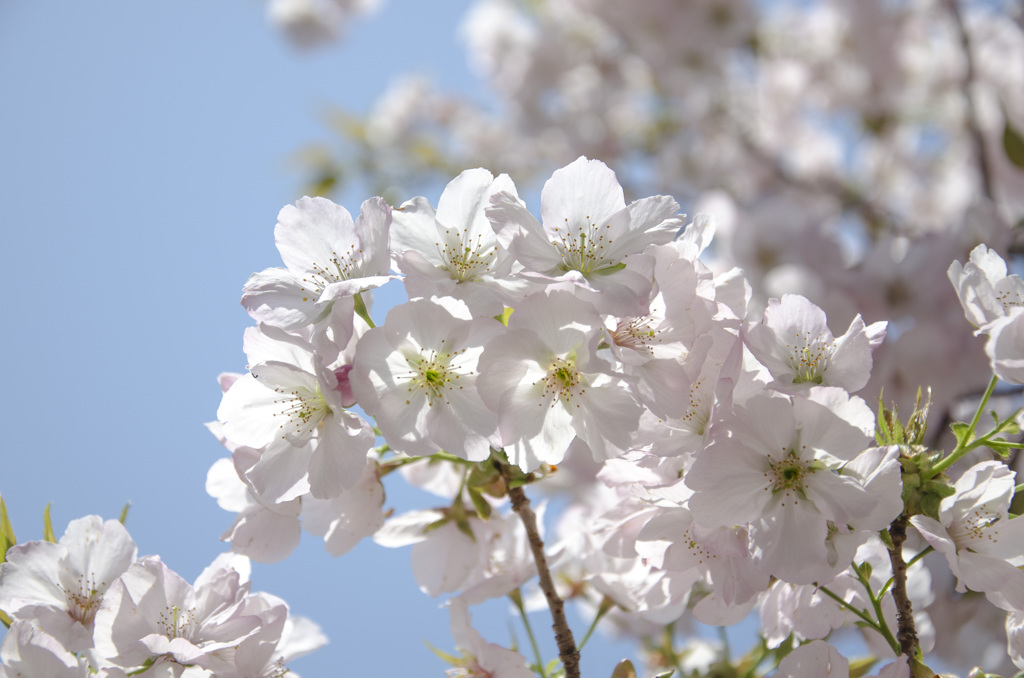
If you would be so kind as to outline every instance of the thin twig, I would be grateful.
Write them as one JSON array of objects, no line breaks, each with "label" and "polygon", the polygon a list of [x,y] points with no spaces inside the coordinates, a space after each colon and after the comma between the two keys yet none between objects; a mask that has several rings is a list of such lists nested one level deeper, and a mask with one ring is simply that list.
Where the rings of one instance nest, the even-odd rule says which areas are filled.
[{"label": "thin twig", "polygon": [[977,156],[977,161],[983,193],[991,201],[995,200],[994,188],[991,175],[989,154],[979,122],[977,109],[971,90],[976,78],[974,62],[971,47],[971,41],[958,5],[958,0],[948,0],[947,5],[952,16],[958,32],[966,66],[966,71],[964,79],[964,92],[967,102],[967,125]]},{"label": "thin twig", "polygon": [[[571,630],[565,617],[564,603],[557,593],[546,560],[544,545],[539,533],[536,516],[530,507],[530,502],[522,487],[508,487],[508,493],[514,511],[519,515],[525,528],[530,546],[539,574],[541,588],[545,595],[552,616],[556,642],[565,672],[566,678],[580,678],[580,656]],[[500,465],[502,474],[507,477],[504,465]]]}]

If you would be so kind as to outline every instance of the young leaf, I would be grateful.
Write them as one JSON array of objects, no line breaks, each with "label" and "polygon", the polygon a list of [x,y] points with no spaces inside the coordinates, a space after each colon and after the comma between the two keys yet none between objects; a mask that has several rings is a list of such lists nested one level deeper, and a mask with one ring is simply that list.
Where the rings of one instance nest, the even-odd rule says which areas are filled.
[{"label": "young leaf", "polygon": [[1009,120],[1004,125],[1003,139],[1003,147],[1009,160],[1019,169],[1024,170],[1024,137],[1010,125]]},{"label": "young leaf", "polygon": [[43,520],[44,524],[44,540],[53,543],[57,542],[53,529],[50,514],[51,504],[48,503],[45,508]]},{"label": "young leaf", "polygon": [[633,664],[627,659],[623,659],[615,668],[610,678],[638,678]]}]

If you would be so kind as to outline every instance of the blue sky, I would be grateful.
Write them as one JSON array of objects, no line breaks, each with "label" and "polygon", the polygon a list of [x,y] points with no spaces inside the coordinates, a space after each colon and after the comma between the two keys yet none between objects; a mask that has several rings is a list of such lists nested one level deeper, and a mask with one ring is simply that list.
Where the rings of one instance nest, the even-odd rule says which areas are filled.
[{"label": "blue sky", "polygon": [[[169,566],[191,580],[222,550],[218,537],[232,520],[203,490],[207,469],[224,452],[202,424],[214,418],[219,400],[217,373],[243,370],[242,330],[251,323],[237,301],[250,273],[279,263],[272,232],[279,209],[297,198],[303,178],[291,155],[302,146],[329,137],[321,115],[330,103],[364,111],[396,74],[413,70],[433,76],[443,87],[481,96],[453,34],[467,0],[432,2],[389,0],[381,13],[357,24],[345,43],[313,52],[296,51],[264,19],[262,3],[252,0],[41,2],[14,0],[0,4],[0,202],[3,206],[2,250],[9,295],[3,307],[0,347],[8,375],[0,409],[0,487],[20,540],[41,538],[43,508],[49,501],[58,534],[72,518],[93,513],[115,518],[126,501],[133,503],[127,524],[142,554],[159,553]],[[389,551],[367,542],[339,560],[329,557],[318,540],[305,534],[298,552],[281,564],[254,567],[254,587],[284,597],[295,612],[315,619],[331,638],[331,645],[292,666],[303,675],[440,675],[444,667],[421,641],[451,650],[448,615],[414,586],[407,550]],[[584,666],[606,676],[622,650],[599,636],[589,644]],[[504,604],[475,612],[489,641],[508,642]],[[354,212],[366,196],[352,194],[342,200]],[[549,622],[537,615],[534,625],[543,637]],[[388,500],[403,499],[394,482]]]}]

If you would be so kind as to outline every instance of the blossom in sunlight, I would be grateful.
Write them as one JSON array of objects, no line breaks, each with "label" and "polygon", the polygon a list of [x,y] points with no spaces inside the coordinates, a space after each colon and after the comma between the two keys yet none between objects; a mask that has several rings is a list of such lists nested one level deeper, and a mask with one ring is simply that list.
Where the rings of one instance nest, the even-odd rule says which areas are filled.
[{"label": "blossom in sunlight", "polygon": [[371,198],[363,203],[360,214],[354,221],[347,210],[325,198],[305,198],[280,210],[274,238],[286,268],[270,268],[252,275],[243,288],[242,304],[255,320],[287,329],[300,329],[311,324],[334,328],[338,335],[335,340],[344,344],[352,332],[352,296],[362,291],[380,286],[393,278],[388,273],[390,266],[389,233],[392,209],[380,198]]},{"label": "blossom in sunlight", "polygon": [[6,553],[6,562],[0,565],[0,608],[15,620],[29,621],[42,628],[65,648],[75,653],[91,648],[94,619],[110,586],[126,571],[136,558],[136,546],[124,526],[116,520],[103,521],[98,515],[72,520],[59,542],[33,541],[16,545]]},{"label": "blossom in sunlight", "polygon": [[610,372],[610,366],[594,354],[602,335],[601,321],[592,307],[566,291],[529,296],[517,306],[509,321],[509,330],[486,345],[480,360],[480,374],[477,385],[484,403],[497,414],[500,435],[509,460],[526,471],[535,470],[541,463],[558,464],[562,459],[575,439],[599,461],[617,456],[626,450],[638,423],[641,409],[621,378]]},{"label": "blossom in sunlight", "polygon": [[30,622],[15,622],[8,631],[0,649],[0,678],[126,678],[126,674],[122,669],[114,667],[104,668],[96,671],[91,668],[85,658],[81,658],[70,652],[57,640]]},{"label": "blossom in sunlight", "polygon": [[985,593],[990,601],[1006,610],[1024,610],[1024,556],[1021,546],[1024,542],[1024,521],[1009,518],[1008,511],[1014,492],[1016,474],[1000,461],[985,461],[977,464],[968,469],[955,484],[956,493],[941,500],[938,520],[922,515],[911,516],[911,522],[931,545],[944,556],[958,581],[957,590],[963,592],[969,589]]},{"label": "blossom in sunlight", "polygon": [[856,392],[865,386],[870,378],[872,365],[871,351],[884,341],[887,323],[881,322],[866,326],[860,316],[856,316],[845,334],[836,339],[828,327],[825,312],[802,296],[786,294],[781,300],[771,299],[760,323],[751,325],[744,333],[745,342],[755,356],[768,370],[774,379],[770,386],[786,392],[802,391],[817,385],[842,387],[850,392]]},{"label": "blossom in sunlight", "polygon": [[[898,490],[897,483],[871,482],[859,473],[844,473],[844,465],[862,455],[874,426],[872,413],[866,404],[837,388],[816,387],[805,397],[762,394],[735,408],[725,425],[733,435],[720,435],[698,457],[685,477],[685,484],[695,491],[689,505],[696,521],[708,527],[750,524],[756,559],[767,572],[791,583],[809,583],[825,576],[837,564],[830,559],[827,539],[831,530],[870,520],[870,529],[880,529],[899,514],[899,503],[886,501],[877,492]],[[886,473],[898,477],[901,470],[893,458],[889,458]],[[884,501],[888,515],[876,515],[876,507]]]},{"label": "blossom in sunlight", "polygon": [[999,254],[982,244],[972,250],[969,261],[965,264],[955,261],[949,266],[948,275],[956,291],[968,321],[976,327],[981,328],[996,320],[1013,314],[1016,309],[1024,308],[1024,281],[1016,274],[1008,275],[1006,263]]},{"label": "blossom in sunlight", "polygon": [[664,195],[645,198],[626,205],[622,188],[613,171],[600,161],[582,157],[555,172],[543,187],[540,223],[526,208],[516,195],[504,191],[495,195],[487,212],[501,243],[537,280],[547,283],[567,283],[576,288],[576,293],[603,311],[618,315],[633,313],[640,309],[650,287],[650,277],[625,267],[628,256],[641,254],[648,246],[668,243],[684,224],[677,212],[679,207],[675,200]]},{"label": "blossom in sunlight", "polygon": [[195,666],[215,673],[234,663],[234,654],[240,643],[258,634],[271,617],[287,613],[282,602],[266,605],[254,602],[249,591],[247,558],[225,553],[199,575],[193,587],[163,564],[158,557],[149,556],[139,560],[112,586],[96,619],[95,647],[97,652],[112,664],[128,669],[142,665],[162,667],[165,675],[179,675],[184,667]]},{"label": "blossom in sunlight", "polygon": [[287,501],[307,492],[318,498],[330,498],[358,482],[374,439],[372,429],[361,417],[345,408],[355,403],[346,398],[349,367],[328,365],[311,342],[271,327],[248,332],[246,348],[251,360],[261,360],[250,368],[251,375],[236,380],[224,394],[217,415],[222,425],[221,433],[230,444],[260,450],[260,459],[245,471],[255,490],[268,501]]},{"label": "blossom in sunlight", "polygon": [[515,186],[506,174],[494,177],[487,169],[465,170],[445,187],[435,210],[425,198],[413,198],[392,211],[391,245],[398,270],[405,274],[404,284],[410,298],[440,296],[449,296],[464,301],[475,314],[493,316],[501,313],[507,299],[524,287],[524,281],[511,278],[515,263],[510,253],[500,245],[485,211],[492,196],[499,192],[516,195]]},{"label": "blossom in sunlight", "polygon": [[504,331],[504,325],[491,318],[472,318],[465,304],[452,300],[415,300],[391,309],[383,326],[369,330],[359,342],[350,379],[357,401],[369,415],[375,416],[382,435],[391,448],[410,455],[429,455],[442,450],[472,461],[481,461],[489,457],[491,446],[501,446],[497,435],[498,417],[483,404],[476,388],[479,359],[486,343]]}]

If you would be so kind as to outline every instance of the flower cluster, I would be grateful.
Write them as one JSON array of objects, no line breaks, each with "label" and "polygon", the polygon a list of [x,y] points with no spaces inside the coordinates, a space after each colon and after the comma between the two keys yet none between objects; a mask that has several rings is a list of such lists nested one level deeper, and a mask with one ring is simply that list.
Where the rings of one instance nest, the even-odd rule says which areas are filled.
[{"label": "flower cluster", "polygon": [[121,522],[89,516],[72,521],[60,540],[27,542],[10,547],[0,568],[0,607],[13,623],[0,649],[0,676],[15,678],[41,675],[56,678],[123,678],[130,676],[189,678],[276,678],[288,672],[285,663],[322,645],[327,641],[313,622],[291,615],[285,602],[271,595],[250,591],[248,559],[229,553],[218,557],[191,585],[154,556],[137,558],[136,546]]},{"label": "flower cluster", "polygon": [[[917,646],[929,653],[935,641],[928,609],[935,600],[922,549],[941,551],[960,582],[1009,612],[1010,629],[1024,606],[1018,523],[1007,516],[1015,476],[1002,461],[982,461],[949,485],[943,470],[979,444],[968,440],[943,462],[922,450],[923,426],[893,424],[895,413],[883,412],[886,428],[857,393],[872,379],[873,353],[886,339],[887,324],[854,317],[843,335],[834,334],[823,310],[801,295],[785,295],[758,311],[741,270],[713,271],[698,258],[712,242],[716,219],[704,213],[687,222],[673,199],[659,195],[627,203],[616,175],[602,162],[581,158],[553,173],[541,192],[540,219],[531,214],[509,177],[478,169],[465,171],[445,187],[436,207],[419,197],[392,208],[376,197],[364,203],[359,218],[323,198],[305,198],[281,211],[275,235],[285,266],[257,273],[246,283],[242,303],[259,324],[245,333],[250,374],[222,376],[223,398],[213,430],[233,454],[210,469],[208,490],[239,517],[225,536],[238,552],[269,562],[288,556],[304,526],[338,556],[368,535],[384,546],[411,545],[415,580],[427,595],[457,594],[449,603],[462,659],[450,658],[458,675],[523,676],[527,660],[485,643],[468,628],[467,605],[517,592],[537,574],[548,575],[533,549],[536,526],[511,514],[523,510],[516,488],[533,483],[565,497],[547,559],[562,596],[574,596],[638,637],[653,637],[653,628],[684,619],[725,626],[759,613],[767,649],[781,654],[804,641],[779,667],[780,675],[817,675],[840,655],[820,640],[836,629],[859,627],[878,658],[888,658],[882,676],[906,675]],[[957,287],[969,315],[1009,317],[1013,284],[975,273],[971,264]],[[382,477],[398,469],[406,480],[442,497],[443,505],[385,518]],[[391,309],[380,326],[371,317],[370,291],[400,276],[410,300]],[[902,637],[908,623],[918,633],[909,649]],[[899,605],[913,606],[914,625]],[[901,593],[885,594],[898,578]]]}]

